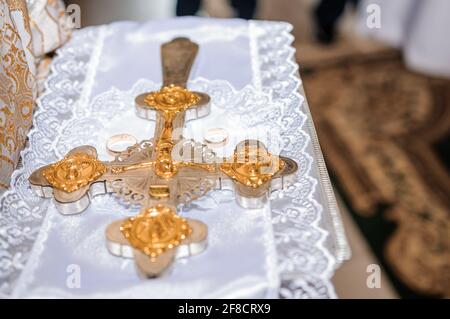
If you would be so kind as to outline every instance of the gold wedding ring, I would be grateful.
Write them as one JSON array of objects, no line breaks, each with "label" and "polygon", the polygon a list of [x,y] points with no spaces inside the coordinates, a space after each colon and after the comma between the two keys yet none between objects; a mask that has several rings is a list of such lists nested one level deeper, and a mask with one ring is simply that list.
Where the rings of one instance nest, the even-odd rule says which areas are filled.
[{"label": "gold wedding ring", "polygon": [[228,132],[225,129],[221,128],[211,128],[213,129],[208,129],[204,134],[204,139],[205,143],[213,147],[218,147],[223,146],[227,143],[229,136]]},{"label": "gold wedding ring", "polygon": [[137,139],[133,136],[129,134],[118,134],[112,136],[108,138],[106,145],[107,152],[112,156],[116,156],[127,149],[129,147],[136,144],[137,143]]}]

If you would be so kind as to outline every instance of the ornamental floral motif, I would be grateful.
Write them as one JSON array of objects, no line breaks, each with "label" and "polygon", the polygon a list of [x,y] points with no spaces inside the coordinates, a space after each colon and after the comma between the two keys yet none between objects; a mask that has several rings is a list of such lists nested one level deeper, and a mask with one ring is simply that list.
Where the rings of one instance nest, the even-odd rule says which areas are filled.
[{"label": "ornamental floral motif", "polygon": [[200,98],[198,95],[184,88],[177,86],[171,85],[162,88],[161,90],[148,94],[145,100],[146,104],[151,107],[161,111],[170,112],[179,112],[185,110],[199,102]]},{"label": "ornamental floral motif", "polygon": [[154,258],[163,253],[180,245],[183,240],[193,232],[187,221],[187,220],[177,215],[174,211],[167,207],[162,205],[159,205],[145,210],[137,216],[129,218],[121,225],[120,229],[123,234],[128,240],[133,247],[138,249],[147,255]]},{"label": "ornamental floral motif", "polygon": [[70,193],[79,189],[87,185],[91,182],[96,180],[106,172],[106,166],[101,162],[95,158],[82,152],[69,155],[63,159],[47,167],[43,171],[43,175],[50,184],[56,188]]}]

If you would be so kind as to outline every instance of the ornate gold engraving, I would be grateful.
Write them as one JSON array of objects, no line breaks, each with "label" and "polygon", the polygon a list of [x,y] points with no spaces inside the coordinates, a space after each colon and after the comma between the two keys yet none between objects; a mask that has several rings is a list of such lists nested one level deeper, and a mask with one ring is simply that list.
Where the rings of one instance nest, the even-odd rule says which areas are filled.
[{"label": "ornate gold engraving", "polygon": [[160,199],[167,198],[170,196],[170,190],[168,185],[150,185],[149,190],[149,195],[152,197],[156,199]]},{"label": "ornate gold engraving", "polygon": [[271,154],[265,148],[255,145],[246,144],[238,150],[235,151],[230,161],[220,164],[220,170],[230,178],[242,184],[253,188],[257,188],[271,180],[274,175],[284,168],[285,164],[279,157]]},{"label": "ornate gold engraving", "polygon": [[66,157],[62,160],[50,165],[43,170],[43,175],[50,184],[56,188],[70,193],[83,187],[102,176],[106,171],[106,166],[98,160],[84,153],[76,153]]},{"label": "ornate gold engraving", "polygon": [[[141,205],[141,213],[124,221],[116,221],[109,225],[107,230],[108,248],[114,255],[135,259],[138,268],[150,277],[158,275],[178,256],[187,256],[198,253],[206,247],[207,226],[199,221],[183,219],[176,214],[175,207],[182,203],[188,203],[202,196],[212,189],[228,189],[229,183],[223,183],[228,177],[237,183],[237,200],[242,197],[262,197],[260,193],[270,191],[266,187],[271,179],[280,177],[281,182],[272,187],[282,188],[285,183],[283,176],[293,174],[297,167],[295,163],[270,154],[260,142],[247,140],[240,143],[229,162],[219,164],[215,154],[207,146],[191,140],[184,140],[179,129],[183,129],[185,117],[183,113],[190,107],[207,106],[210,100],[206,94],[191,92],[184,88],[197,48],[188,39],[176,39],[162,47],[164,87],[160,91],[141,94],[135,99],[137,110],[143,108],[153,115],[147,119],[156,119],[154,137],[131,146],[117,153],[112,162],[102,162],[96,159],[97,151],[92,146],[81,146],[71,151],[63,160],[36,171],[29,178],[30,183],[40,196],[54,196],[59,210],[65,214],[82,212],[90,202],[80,200],[84,197],[113,192],[126,203]],[[180,54],[179,46],[184,47],[192,55]],[[91,193],[87,186],[94,181],[98,183]],[[54,189],[63,190],[58,192],[48,192],[48,182]],[[252,200],[247,208],[259,208]],[[123,139],[123,134],[112,138],[112,143],[116,138]],[[194,116],[199,117],[206,114],[197,112]],[[154,206],[155,202],[166,203]],[[190,244],[195,244],[195,249],[191,249]],[[132,247],[135,249],[123,249],[123,247]],[[68,194],[80,189],[77,193]]]},{"label": "ornate gold engraving", "polygon": [[191,234],[192,230],[187,220],[179,216],[169,207],[159,204],[153,207],[144,209],[139,215],[129,218],[121,225],[120,230],[133,247],[139,250],[149,256],[154,258],[170,249],[179,246],[184,239]]},{"label": "ornate gold engraving", "polygon": [[177,113],[185,110],[199,102],[200,98],[198,95],[180,86],[170,85],[162,88],[158,91],[149,93],[145,99],[145,101],[148,106],[160,111],[173,113]]},{"label": "ornate gold engraving", "polygon": [[[282,187],[287,181],[283,177],[294,173],[298,169],[294,162],[270,154],[261,142],[247,140],[240,143],[231,159],[223,163],[218,164],[214,154],[211,155],[206,146],[192,141],[187,143],[183,140],[179,129],[183,128],[185,118],[183,113],[190,107],[207,105],[209,98],[206,94],[188,91],[185,86],[190,67],[196,52],[196,46],[186,39],[175,39],[162,48],[164,86],[158,91],[140,94],[135,100],[137,109],[142,108],[150,109],[158,114],[150,119],[156,119],[154,138],[137,144],[117,154],[113,162],[104,162],[101,171],[97,171],[85,163],[82,165],[73,160],[66,159],[53,165],[45,171],[45,178],[56,188],[70,192],[80,188],[102,175],[106,165],[106,173],[100,178],[105,184],[105,192],[112,191],[128,203],[146,205],[160,199],[175,207],[181,202],[189,202],[203,195],[214,187],[223,188],[222,179],[230,178],[241,186],[251,188],[244,191],[240,190],[240,195],[259,196],[261,192],[267,191],[266,187],[273,178],[283,178],[275,187]],[[72,196],[61,195],[57,193],[59,203],[71,203],[80,198],[78,192]],[[44,186],[38,172],[30,181],[36,187]],[[179,45],[186,48],[190,55],[176,55]],[[123,139],[122,134],[111,139]],[[88,157],[91,152],[96,152],[91,149],[86,153]]]},{"label": "ornate gold engraving", "polygon": [[126,165],[116,166],[111,167],[111,173],[116,174],[124,173],[124,172],[141,169],[148,168],[152,169],[155,163],[152,161],[148,161],[140,163]]},{"label": "ornate gold engraving", "polygon": [[173,130],[175,117],[179,112],[183,112],[190,107],[195,105],[200,101],[200,97],[196,94],[180,86],[171,85],[164,87],[159,91],[149,93],[145,98],[145,102],[148,106],[160,111],[164,121],[164,125],[159,139],[156,144],[156,154],[155,173],[160,177],[166,179],[172,178],[178,171],[178,163],[173,161],[172,156],[172,152],[175,142],[173,139]]}]

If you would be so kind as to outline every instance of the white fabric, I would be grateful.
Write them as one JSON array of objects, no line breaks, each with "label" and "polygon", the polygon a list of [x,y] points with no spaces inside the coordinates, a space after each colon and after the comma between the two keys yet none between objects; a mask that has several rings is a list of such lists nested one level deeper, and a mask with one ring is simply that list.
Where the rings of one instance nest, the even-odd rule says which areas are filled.
[{"label": "white fabric", "polygon": [[[362,0],[360,7],[360,21],[359,25],[362,33],[373,37],[395,47],[402,48],[406,64],[414,70],[428,74],[438,76],[450,77],[450,39],[448,33],[450,29],[450,20],[447,13],[450,12],[450,1],[446,0],[394,0]],[[370,4],[375,4],[379,6],[381,15],[381,28],[368,28],[366,23],[367,15],[367,9]]]},{"label": "white fabric", "polygon": [[[14,187],[2,199],[0,265],[1,290],[4,294],[22,297],[156,297],[161,298],[192,297],[335,297],[330,281],[334,268],[347,254],[346,245],[338,214],[329,208],[332,195],[327,189],[329,181],[323,176],[306,104],[298,91],[300,83],[293,57],[291,27],[284,23],[186,18],[140,24],[134,23],[120,23],[82,30],[76,33],[70,43],[61,49],[53,63],[53,73],[47,83],[47,91],[40,101],[34,128],[30,135],[30,147],[23,153],[24,167],[13,175]],[[220,125],[232,133],[228,153],[240,139],[256,137],[266,142],[271,150],[293,157],[299,162],[298,181],[286,191],[273,194],[271,203],[261,210],[244,210],[235,203],[232,194],[225,192],[214,192],[184,208],[182,215],[205,221],[209,228],[209,247],[200,255],[177,261],[168,273],[159,279],[143,280],[138,279],[132,262],[108,254],[104,241],[104,229],[109,222],[137,212],[136,208],[124,206],[112,195],[97,197],[87,211],[77,216],[60,216],[51,202],[38,199],[29,191],[25,177],[36,168],[60,158],[70,149],[81,144],[89,144],[98,148],[101,159],[108,159],[104,146],[106,136],[119,133],[131,133],[139,139],[149,138],[153,131],[153,123],[135,117],[132,100],[139,93],[159,88],[161,79],[159,49],[160,43],[185,34],[200,45],[201,49],[191,74],[189,88],[208,93],[212,98],[212,113],[206,118],[187,123],[184,135],[201,140],[203,130]],[[77,264],[81,271],[81,288],[67,288],[67,266]]]}]

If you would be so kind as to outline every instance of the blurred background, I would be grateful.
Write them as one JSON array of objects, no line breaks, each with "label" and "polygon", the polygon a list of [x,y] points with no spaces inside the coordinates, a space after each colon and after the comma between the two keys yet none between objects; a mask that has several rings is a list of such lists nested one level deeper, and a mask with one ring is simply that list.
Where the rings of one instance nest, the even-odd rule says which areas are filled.
[{"label": "blurred background", "polygon": [[[126,0],[67,0],[66,5],[73,3],[80,5],[82,26],[102,24],[120,20],[143,20],[167,18],[177,15],[197,15],[226,18],[235,17],[288,21],[294,26],[295,45],[301,75],[323,151],[335,189],[352,252],[352,258],[337,271],[334,282],[338,296],[344,298],[389,298],[450,297],[450,176],[449,172],[450,94],[450,19],[446,16],[450,11],[450,1],[446,0],[232,0]],[[371,264],[381,265],[381,287],[373,290],[367,287],[367,267]]]}]

